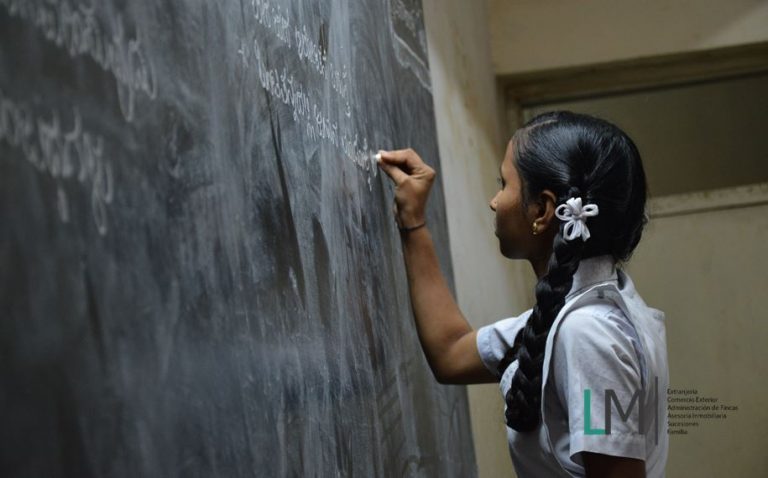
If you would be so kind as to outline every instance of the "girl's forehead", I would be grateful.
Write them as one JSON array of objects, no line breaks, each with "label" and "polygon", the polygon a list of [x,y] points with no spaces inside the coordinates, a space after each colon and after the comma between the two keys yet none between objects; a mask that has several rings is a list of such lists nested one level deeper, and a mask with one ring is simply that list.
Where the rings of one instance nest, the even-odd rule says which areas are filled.
[{"label": "girl's forehead", "polygon": [[502,162],[502,166],[505,172],[510,175],[514,174],[515,167],[514,148],[511,142],[508,148],[503,161]]},{"label": "girl's forehead", "polygon": [[514,139],[510,139],[507,144],[505,155],[506,158],[506,156],[510,156],[513,154],[514,146]]}]

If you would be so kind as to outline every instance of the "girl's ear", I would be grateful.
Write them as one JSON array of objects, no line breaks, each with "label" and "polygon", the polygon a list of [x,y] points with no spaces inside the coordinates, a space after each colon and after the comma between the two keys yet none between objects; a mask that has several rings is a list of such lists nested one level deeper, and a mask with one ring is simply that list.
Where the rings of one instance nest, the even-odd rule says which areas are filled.
[{"label": "girl's ear", "polygon": [[536,203],[536,208],[534,220],[535,222],[541,230],[547,230],[555,217],[555,210],[557,206],[556,202],[557,198],[555,194],[550,190],[546,189],[541,192],[537,202]]}]

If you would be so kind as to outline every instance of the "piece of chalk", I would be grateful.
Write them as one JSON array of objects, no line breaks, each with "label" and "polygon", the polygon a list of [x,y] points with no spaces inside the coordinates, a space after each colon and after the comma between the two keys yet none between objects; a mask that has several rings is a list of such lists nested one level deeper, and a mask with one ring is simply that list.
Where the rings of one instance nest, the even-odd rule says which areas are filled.
[{"label": "piece of chalk", "polygon": [[381,155],[382,154],[378,153],[373,156],[376,161],[381,161]]}]

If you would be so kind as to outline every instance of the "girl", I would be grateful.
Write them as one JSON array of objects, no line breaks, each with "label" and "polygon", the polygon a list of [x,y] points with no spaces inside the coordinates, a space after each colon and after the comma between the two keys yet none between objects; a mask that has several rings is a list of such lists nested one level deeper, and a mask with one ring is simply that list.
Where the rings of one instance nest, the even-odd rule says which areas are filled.
[{"label": "girl", "polygon": [[538,115],[516,131],[509,143],[500,170],[500,189],[490,201],[502,256],[529,261],[537,277],[536,306],[520,315],[473,330],[457,307],[442,276],[425,221],[425,205],[436,174],[412,149],[379,153],[379,165],[395,183],[395,217],[400,229],[411,299],[419,338],[429,365],[439,383],[465,384],[499,382],[505,403],[505,417],[510,454],[519,477],[663,477],[668,450],[666,407],[668,375],[664,313],[645,305],[623,267],[640,240],[645,223],[646,179],[638,151],[632,140],[616,126],[598,118],[565,110]]}]

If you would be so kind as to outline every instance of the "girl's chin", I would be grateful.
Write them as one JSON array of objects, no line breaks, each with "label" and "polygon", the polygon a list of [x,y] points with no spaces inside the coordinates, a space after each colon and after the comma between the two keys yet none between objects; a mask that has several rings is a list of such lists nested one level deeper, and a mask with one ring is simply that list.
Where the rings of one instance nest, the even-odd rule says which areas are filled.
[{"label": "girl's chin", "polygon": [[503,256],[507,257],[508,253],[509,252],[505,246],[505,245],[501,239],[501,238],[496,237],[499,239],[499,251]]},{"label": "girl's chin", "polygon": [[510,244],[506,243],[499,237],[499,251],[503,257],[510,259],[517,259],[522,257],[518,251],[514,247],[510,247]]}]

